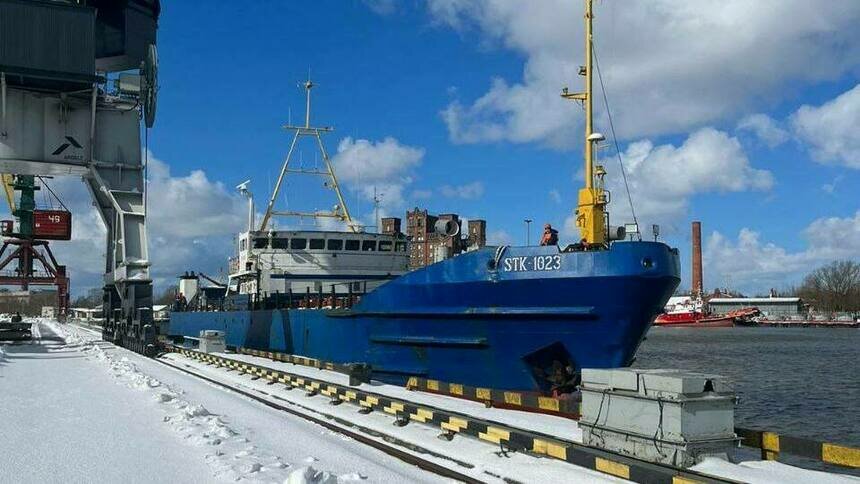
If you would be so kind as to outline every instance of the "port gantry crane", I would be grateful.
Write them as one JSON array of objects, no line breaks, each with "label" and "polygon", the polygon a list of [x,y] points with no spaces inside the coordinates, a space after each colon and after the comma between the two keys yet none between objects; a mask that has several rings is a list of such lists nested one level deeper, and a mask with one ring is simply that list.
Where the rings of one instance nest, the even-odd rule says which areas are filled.
[{"label": "port gantry crane", "polygon": [[156,29],[160,8],[160,0],[94,0],[38,1],[0,0],[0,17],[5,28],[0,29],[0,133],[0,173],[19,175],[66,175],[81,176],[107,229],[104,286],[105,338],[142,353],[152,352],[157,338],[152,313],[152,288],[146,237],[145,159],[141,149],[141,117],[147,130],[154,124],[157,87]]},{"label": "port gantry crane", "polygon": [[[69,307],[69,279],[66,272],[66,266],[59,264],[50,248],[49,240],[71,240],[71,214],[57,197],[57,200],[64,210],[36,210],[35,194],[40,188],[32,175],[20,175],[2,174],[2,182],[10,212],[17,220],[17,224],[11,220],[0,221],[0,232],[4,238],[0,251],[0,286],[16,285],[27,291],[30,285],[55,285],[57,290],[56,315],[58,320],[65,321]],[[21,192],[17,201],[15,192]],[[46,185],[52,195],[56,196]]]}]

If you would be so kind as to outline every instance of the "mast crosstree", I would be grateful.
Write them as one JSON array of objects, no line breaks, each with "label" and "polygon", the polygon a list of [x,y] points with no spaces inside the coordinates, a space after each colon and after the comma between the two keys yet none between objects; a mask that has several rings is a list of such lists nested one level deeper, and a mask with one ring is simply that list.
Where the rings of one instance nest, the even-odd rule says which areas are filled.
[{"label": "mast crosstree", "polygon": [[[286,158],[271,196],[268,202],[266,212],[261,223],[260,231],[266,230],[270,221],[273,216],[322,218],[333,218],[345,222],[352,231],[357,232],[358,228],[352,219],[339,185],[333,166],[322,141],[323,134],[333,131],[332,127],[313,127],[310,123],[311,101],[311,89],[316,86],[309,78],[303,85],[306,92],[306,109],[305,124],[301,126],[287,124],[282,128],[295,132]],[[284,179],[288,173],[321,176],[328,179],[325,185],[335,191],[338,203],[331,211],[304,212],[300,211],[283,211],[275,210],[274,206],[280,192]],[[298,142],[301,137],[310,137],[315,139],[320,151],[326,170],[313,169],[291,168],[290,164],[293,153]]]}]

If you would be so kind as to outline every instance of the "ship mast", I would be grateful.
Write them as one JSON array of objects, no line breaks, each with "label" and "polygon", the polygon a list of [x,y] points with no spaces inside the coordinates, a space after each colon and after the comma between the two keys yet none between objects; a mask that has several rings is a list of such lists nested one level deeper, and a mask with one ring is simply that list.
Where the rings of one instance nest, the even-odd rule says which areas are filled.
[{"label": "ship mast", "polygon": [[576,211],[576,225],[580,228],[581,238],[585,245],[592,246],[604,245],[606,241],[606,218],[605,207],[607,203],[606,193],[603,187],[603,179],[605,172],[601,165],[594,166],[594,153],[596,144],[604,139],[602,135],[593,131],[593,32],[592,28],[593,20],[593,0],[585,0],[585,65],[580,67],[579,72],[585,79],[585,92],[577,93],[570,93],[567,88],[563,89],[561,96],[566,99],[578,101],[582,103],[585,109],[585,146],[584,150],[585,178],[585,186],[578,192],[578,205]]},{"label": "ship mast", "polygon": [[[321,218],[321,217],[338,219],[346,223],[353,232],[357,232],[358,228],[352,219],[339,185],[333,166],[322,141],[322,134],[333,131],[332,127],[314,127],[310,125],[311,89],[315,86],[309,78],[303,85],[306,92],[306,113],[304,126],[286,125],[282,128],[295,132],[291,145],[270,199],[260,227],[260,231],[265,231],[272,216]],[[325,186],[335,191],[338,203],[331,212],[278,211],[274,209],[283,181],[287,173],[322,176],[327,179]],[[289,168],[292,155],[299,139],[305,136],[315,138],[325,165],[325,170],[298,168],[300,169]]]}]

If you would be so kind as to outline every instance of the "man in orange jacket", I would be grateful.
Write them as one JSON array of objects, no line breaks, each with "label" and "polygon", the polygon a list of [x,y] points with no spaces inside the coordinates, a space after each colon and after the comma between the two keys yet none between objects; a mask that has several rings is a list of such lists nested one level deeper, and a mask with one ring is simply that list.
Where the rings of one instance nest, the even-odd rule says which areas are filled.
[{"label": "man in orange jacket", "polygon": [[540,243],[541,246],[556,245],[558,244],[558,231],[552,228],[551,224],[547,223],[544,227],[544,231]]}]

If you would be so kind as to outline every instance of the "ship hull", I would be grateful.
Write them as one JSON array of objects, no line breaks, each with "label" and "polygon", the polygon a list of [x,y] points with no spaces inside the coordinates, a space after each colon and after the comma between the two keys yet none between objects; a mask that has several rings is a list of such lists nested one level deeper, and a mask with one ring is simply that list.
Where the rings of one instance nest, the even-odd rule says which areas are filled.
[{"label": "ship hull", "polygon": [[632,242],[613,245],[613,250],[559,254],[556,248],[530,247],[506,249],[501,255],[493,247],[470,253],[403,275],[368,294],[350,310],[293,309],[250,311],[170,313],[169,334],[195,336],[203,329],[225,330],[228,345],[292,353],[337,363],[362,362],[371,364],[376,379],[401,385],[411,375],[474,386],[548,393],[553,385],[547,375],[560,364],[576,368],[629,366],[643,337],[679,281],[677,252],[660,243]]}]

